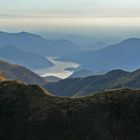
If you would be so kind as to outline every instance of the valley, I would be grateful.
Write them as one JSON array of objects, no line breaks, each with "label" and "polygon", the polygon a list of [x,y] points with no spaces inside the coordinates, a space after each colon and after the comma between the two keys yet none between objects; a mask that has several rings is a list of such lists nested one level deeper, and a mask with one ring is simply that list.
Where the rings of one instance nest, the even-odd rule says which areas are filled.
[{"label": "valley", "polygon": [[140,0],[55,0],[0,0],[0,140],[140,140]]},{"label": "valley", "polygon": [[69,62],[57,60],[57,58],[55,57],[47,57],[47,58],[53,65],[53,66],[41,69],[35,71],[36,73],[43,77],[50,76],[54,76],[64,79],[71,75],[74,71],[66,70],[68,68],[74,68],[72,69],[76,68],[75,69],[79,67],[80,65],[76,63]]}]

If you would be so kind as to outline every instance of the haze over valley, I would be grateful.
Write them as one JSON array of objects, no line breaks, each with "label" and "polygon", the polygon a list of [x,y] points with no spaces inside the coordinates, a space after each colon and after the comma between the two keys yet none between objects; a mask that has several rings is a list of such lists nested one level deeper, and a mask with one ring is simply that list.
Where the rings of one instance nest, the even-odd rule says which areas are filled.
[{"label": "haze over valley", "polygon": [[140,140],[140,0],[53,0],[0,0],[0,140]]},{"label": "haze over valley", "polygon": [[106,46],[101,46],[102,43],[95,44],[96,48],[95,50],[93,49],[85,48],[84,50],[78,45],[67,39],[51,40],[46,39],[39,35],[27,32],[11,33],[4,32],[0,32],[0,58],[4,60],[8,61],[12,63],[22,65],[32,70],[37,73],[41,76],[45,77],[46,76],[55,76],[63,79],[68,77],[74,72],[82,70],[92,71],[93,74],[103,74],[112,70],[117,69],[121,69],[127,71],[133,71],[140,68],[139,60],[140,58],[139,56],[140,48],[139,49],[140,42],[140,38],[129,38],[118,43]]}]

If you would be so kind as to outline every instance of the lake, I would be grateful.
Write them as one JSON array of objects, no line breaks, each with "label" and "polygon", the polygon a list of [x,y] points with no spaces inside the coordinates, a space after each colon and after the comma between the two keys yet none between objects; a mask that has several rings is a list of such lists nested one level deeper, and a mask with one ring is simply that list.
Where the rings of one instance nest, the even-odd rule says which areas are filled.
[{"label": "lake", "polygon": [[36,73],[43,77],[50,76],[54,76],[64,79],[71,75],[74,71],[72,70],[68,70],[68,68],[78,68],[80,65],[76,63],[70,62],[65,62],[57,60],[57,58],[55,57],[47,57],[48,60],[54,64],[53,66],[45,68],[40,69],[35,71]]}]

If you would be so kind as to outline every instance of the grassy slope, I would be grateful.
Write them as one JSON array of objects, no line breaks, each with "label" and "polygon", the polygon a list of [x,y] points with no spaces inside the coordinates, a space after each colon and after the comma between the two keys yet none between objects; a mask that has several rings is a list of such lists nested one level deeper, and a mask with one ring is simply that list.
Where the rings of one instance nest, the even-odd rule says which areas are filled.
[{"label": "grassy slope", "polygon": [[0,72],[0,81],[3,80],[5,80],[5,78],[4,74]]},{"label": "grassy slope", "polygon": [[0,71],[4,73],[6,78],[6,79],[11,80],[19,80],[25,82],[23,83],[32,84],[37,84],[44,85],[48,82],[45,79],[39,76],[25,67],[18,65],[11,64],[5,61],[0,60]]},{"label": "grassy slope", "polygon": [[48,92],[38,86],[27,86],[21,83],[17,82],[0,82],[0,134],[0,139],[5,140],[57,140],[140,140],[140,110],[140,91],[127,89],[123,90],[115,90],[89,96],[78,98],[72,98],[51,96]]}]

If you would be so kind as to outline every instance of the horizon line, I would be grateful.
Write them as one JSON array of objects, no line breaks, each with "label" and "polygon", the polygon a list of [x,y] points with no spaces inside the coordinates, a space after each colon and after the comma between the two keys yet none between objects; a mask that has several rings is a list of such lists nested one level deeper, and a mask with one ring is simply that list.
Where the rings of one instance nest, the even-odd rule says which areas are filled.
[{"label": "horizon line", "polygon": [[51,18],[49,19],[54,18],[67,18],[65,19],[70,18],[84,18],[82,19],[87,18],[140,18],[140,16],[132,16],[120,15],[122,16],[118,15],[84,15],[86,16],[78,15],[28,15],[18,14],[14,14],[0,13],[0,18],[6,19],[7,18],[17,18],[15,19],[20,18],[18,19],[23,18]]}]

